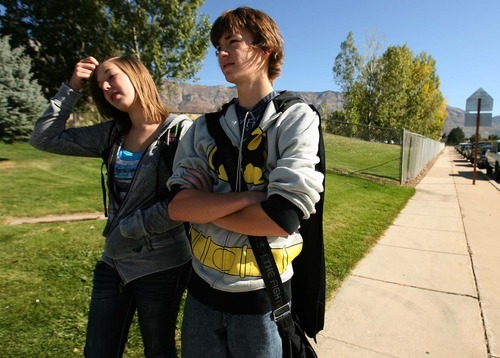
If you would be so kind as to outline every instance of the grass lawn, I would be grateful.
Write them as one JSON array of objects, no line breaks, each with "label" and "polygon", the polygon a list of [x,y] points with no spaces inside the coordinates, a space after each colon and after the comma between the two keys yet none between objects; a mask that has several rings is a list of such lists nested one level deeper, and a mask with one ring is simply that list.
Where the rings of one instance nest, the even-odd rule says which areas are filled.
[{"label": "grass lawn", "polygon": [[[82,356],[85,336],[86,320],[90,296],[92,269],[101,252],[103,241],[100,233],[104,224],[102,220],[69,223],[6,225],[7,218],[86,212],[103,211],[100,184],[100,160],[65,157],[40,152],[23,143],[12,145],[0,144],[0,277],[0,357],[67,357]],[[331,297],[357,262],[366,254],[414,193],[414,189],[393,184],[379,183],[352,176],[329,172],[326,179],[326,193],[324,221],[327,274],[327,292]],[[136,324],[133,324],[125,357],[143,357],[142,345]],[[325,136],[327,149],[327,166],[332,168],[338,158],[347,156],[336,145],[337,136]]]},{"label": "grass lawn", "polygon": [[97,212],[103,210],[100,175],[101,158],[86,158],[56,155],[36,150],[27,143],[16,143],[12,145],[6,145],[2,143],[0,147],[0,218],[17,217],[34,217],[52,214],[65,214],[85,212]]},{"label": "grass lawn", "polygon": [[398,145],[394,145],[377,142],[372,142],[325,133],[324,135],[325,143],[325,148],[328,167],[342,172],[363,175],[377,178],[393,180],[399,183],[401,176],[401,147]]}]

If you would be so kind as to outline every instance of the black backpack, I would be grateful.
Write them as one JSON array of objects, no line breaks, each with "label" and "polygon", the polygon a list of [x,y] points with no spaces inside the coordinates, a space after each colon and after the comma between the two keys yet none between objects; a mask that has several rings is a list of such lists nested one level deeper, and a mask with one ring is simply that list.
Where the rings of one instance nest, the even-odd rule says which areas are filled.
[{"label": "black backpack", "polygon": [[[315,339],[317,333],[324,328],[326,282],[323,233],[323,213],[324,191],[320,195],[320,201],[315,205],[316,213],[311,215],[310,218],[301,222],[299,230],[303,238],[303,247],[301,253],[293,261],[294,274],[292,278],[292,314],[294,321],[298,322],[300,326],[308,336]],[[218,146],[222,144],[226,148],[237,151],[221,127],[219,120],[233,101],[223,106],[221,111],[205,114],[208,129]],[[285,91],[273,99],[277,112],[283,112],[296,103],[304,103],[302,99]],[[319,128],[320,137],[317,155],[320,159],[315,169],[325,175],[325,152],[321,124],[321,115],[313,105],[309,106],[317,113],[320,119]],[[224,164],[233,161],[228,151],[223,159]],[[322,185],[325,189],[325,180]]]}]

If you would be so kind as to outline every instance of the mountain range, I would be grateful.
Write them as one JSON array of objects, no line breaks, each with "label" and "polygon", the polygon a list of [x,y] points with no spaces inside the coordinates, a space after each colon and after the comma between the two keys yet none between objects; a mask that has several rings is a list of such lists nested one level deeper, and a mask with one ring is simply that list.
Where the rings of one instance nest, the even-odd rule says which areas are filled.
[{"label": "mountain range", "polygon": [[[210,86],[191,84],[182,84],[166,83],[161,94],[164,101],[171,112],[190,113],[194,118],[199,114],[216,111],[225,103],[237,96],[237,91],[235,87],[228,87],[220,85],[216,86]],[[332,91],[316,92],[303,92],[289,91],[298,95],[306,102],[314,105],[324,113],[329,113],[336,110],[342,110],[342,104],[343,96],[341,93]],[[443,133],[448,134],[453,129],[457,127],[462,128],[466,137],[469,137],[475,133],[475,126],[471,127],[465,127],[465,111],[455,107],[447,106],[447,115]],[[491,134],[500,135],[500,115],[492,118],[492,127],[479,127],[480,136],[487,137]]]}]

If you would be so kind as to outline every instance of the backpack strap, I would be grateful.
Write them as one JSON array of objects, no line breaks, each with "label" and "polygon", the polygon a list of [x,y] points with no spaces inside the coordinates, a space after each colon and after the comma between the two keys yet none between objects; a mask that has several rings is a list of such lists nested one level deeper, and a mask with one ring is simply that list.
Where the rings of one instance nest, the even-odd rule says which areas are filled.
[{"label": "backpack strap", "polygon": [[106,187],[107,185],[104,173],[104,169],[105,167],[107,171],[107,165],[104,159],[101,165],[101,185],[103,202],[103,206],[104,216],[106,217],[108,216],[107,205],[107,194]]},{"label": "backpack strap", "polygon": [[[162,161],[167,169],[173,172],[173,166],[174,158],[178,145],[180,139],[181,129],[180,121],[172,127],[167,129],[160,139],[161,150],[160,155],[160,161]],[[156,173],[157,183],[156,187],[157,193],[157,197],[161,199],[166,199],[168,195],[168,190],[166,185],[162,185],[160,181],[159,173],[158,169]],[[158,190],[162,188],[164,190]]]},{"label": "backpack strap", "polygon": [[166,133],[163,135],[163,139],[161,142],[162,147],[161,156],[167,168],[172,170],[173,166],[173,161],[178,144],[180,137],[181,130],[180,129],[180,123],[178,123],[171,128],[168,128]]},{"label": "backpack strap", "polygon": [[[233,144],[222,128],[220,122],[220,118],[224,115],[231,104],[235,103],[235,98],[233,100],[225,104],[220,111],[206,114],[205,117],[209,133],[214,139],[228,177],[229,182],[233,191],[236,192],[238,187],[236,183],[237,172],[242,170],[237,167],[238,159],[238,149]],[[247,190],[246,184],[244,186],[243,176],[239,175],[241,180],[239,188],[243,190]]]},{"label": "backpack strap", "polygon": [[272,100],[274,104],[277,111],[278,112],[283,112],[287,110],[288,108],[297,103],[304,103],[304,101],[299,97],[287,91],[282,91],[282,92]]},{"label": "backpack strap", "polygon": [[107,188],[109,191],[109,183],[106,179],[109,171],[108,164],[109,166],[109,158],[114,145],[119,138],[120,132],[116,126],[114,126],[111,133],[108,147],[101,153],[102,162],[101,167],[101,184],[103,203],[104,216],[106,217],[108,216],[107,203]]}]

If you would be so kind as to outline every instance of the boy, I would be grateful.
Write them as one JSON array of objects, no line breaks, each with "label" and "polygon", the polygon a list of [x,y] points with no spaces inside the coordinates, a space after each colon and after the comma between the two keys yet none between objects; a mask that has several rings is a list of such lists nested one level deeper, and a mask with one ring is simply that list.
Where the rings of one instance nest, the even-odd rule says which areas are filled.
[{"label": "boy", "polygon": [[238,152],[236,183],[229,183],[228,167],[207,128],[207,115],[197,119],[180,144],[176,155],[174,175],[167,182],[172,194],[168,209],[171,219],[191,222],[191,243],[193,251],[193,271],[188,288],[189,292],[185,306],[182,333],[182,357],[282,357],[281,341],[277,326],[272,317],[270,301],[247,235],[266,236],[277,264],[288,302],[291,298],[292,260],[301,252],[302,238],[298,232],[300,221],[309,217],[313,212],[323,190],[323,175],[315,170],[319,137],[317,114],[306,104],[296,103],[282,113],[277,112],[273,100],[280,94],[273,89],[273,82],[280,75],[283,58],[283,41],[276,23],[266,14],[254,9],[243,7],[224,12],[214,23],[211,32],[211,40],[216,49],[220,67],[227,81],[237,86],[238,98],[231,102],[220,118],[221,127]]}]

